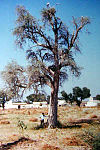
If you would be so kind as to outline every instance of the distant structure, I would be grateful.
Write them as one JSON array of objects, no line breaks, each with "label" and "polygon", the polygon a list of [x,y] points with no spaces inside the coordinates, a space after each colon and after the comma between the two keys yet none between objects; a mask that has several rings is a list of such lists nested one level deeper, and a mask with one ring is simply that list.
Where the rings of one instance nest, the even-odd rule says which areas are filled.
[{"label": "distant structure", "polygon": [[87,107],[94,107],[100,105],[100,100],[97,100],[92,97],[90,97],[89,102],[88,100],[87,104],[84,105]]},{"label": "distant structure", "polygon": [[[32,104],[28,104],[24,102],[13,102],[13,100],[9,100],[11,101],[7,101],[5,104],[5,109],[12,109],[12,108],[16,109],[29,108],[39,108],[48,107],[47,102],[33,102]],[[1,108],[2,110],[2,107]]]}]

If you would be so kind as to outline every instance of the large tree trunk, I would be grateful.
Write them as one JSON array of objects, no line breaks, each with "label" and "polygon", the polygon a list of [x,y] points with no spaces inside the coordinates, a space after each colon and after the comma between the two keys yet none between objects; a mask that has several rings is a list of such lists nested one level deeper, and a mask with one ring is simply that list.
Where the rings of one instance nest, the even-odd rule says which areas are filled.
[{"label": "large tree trunk", "polygon": [[55,44],[54,53],[55,51],[54,55],[54,59],[55,63],[53,64],[55,64],[54,73],[54,79],[52,83],[50,84],[52,85],[51,90],[51,95],[49,109],[49,121],[48,119],[49,124],[49,128],[55,128],[57,125],[57,112],[58,98],[59,83],[59,77],[60,73],[59,66],[58,51],[58,30],[57,25],[57,21],[55,18],[55,27],[54,31],[55,37]]},{"label": "large tree trunk", "polygon": [[58,97],[59,82],[59,75],[56,75],[55,78],[54,83],[52,87],[50,100],[49,109],[49,113],[48,111],[49,116],[48,120],[49,126],[47,127],[51,128],[55,128],[57,125],[57,111]]}]

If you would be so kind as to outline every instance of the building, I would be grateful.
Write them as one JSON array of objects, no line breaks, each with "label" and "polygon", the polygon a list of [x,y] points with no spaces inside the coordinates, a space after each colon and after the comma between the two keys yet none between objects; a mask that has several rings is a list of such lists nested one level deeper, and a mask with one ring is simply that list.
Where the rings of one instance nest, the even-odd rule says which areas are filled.
[{"label": "building", "polygon": [[91,97],[90,97],[89,101],[84,105],[87,107],[92,107],[99,106],[100,104],[100,100],[96,100],[95,98]]},{"label": "building", "polygon": [[16,108],[14,109],[23,108],[38,108],[47,107],[47,105],[48,107],[47,102],[33,102],[32,104],[28,104],[24,102],[13,102],[13,100],[9,100],[11,101],[7,101],[5,104],[5,109],[9,109]]},{"label": "building", "polygon": [[27,103],[23,103],[19,102],[21,103],[17,102],[13,102],[11,99],[9,102],[8,100],[5,104],[5,109],[14,108],[18,109],[19,108],[26,108],[24,107],[28,104]]}]

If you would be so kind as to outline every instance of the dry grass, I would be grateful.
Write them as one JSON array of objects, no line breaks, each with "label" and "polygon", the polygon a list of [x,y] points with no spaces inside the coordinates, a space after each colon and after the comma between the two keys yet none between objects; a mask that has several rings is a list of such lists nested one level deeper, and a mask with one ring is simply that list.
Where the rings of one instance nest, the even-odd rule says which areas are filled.
[{"label": "dry grass", "polygon": [[42,150],[59,150],[61,149],[55,146],[53,146],[46,144],[42,147]]},{"label": "dry grass", "polygon": [[[58,110],[58,118],[61,124],[65,125],[65,128],[48,129],[44,129],[34,130],[34,126],[35,127],[41,124],[40,123],[39,118],[42,112],[44,112],[46,116],[48,111],[48,109],[47,108],[33,109],[24,109],[16,110],[18,109],[1,110],[0,115],[0,144],[2,145],[10,143],[14,146],[9,147],[12,150],[17,150],[21,149],[21,150],[25,149],[32,150],[74,150],[78,149],[83,150],[89,150],[90,146],[86,143],[82,141],[83,140],[78,137],[84,132],[85,129],[91,129],[91,128],[95,129],[94,133],[99,131],[100,129],[100,124],[99,120],[100,116],[100,108],[91,108],[65,107],[59,107]],[[67,123],[71,122],[70,123],[77,121],[82,121],[83,118],[86,122],[86,120],[90,119],[94,120],[92,124],[87,122],[86,123],[77,122],[80,126],[80,123],[81,123],[81,127],[72,125],[71,126]],[[18,126],[18,122],[19,120],[23,122],[27,127],[27,129],[20,129]],[[30,140],[21,141],[14,145],[13,143],[17,140],[18,142],[21,137],[25,137],[26,138],[34,140],[30,142]],[[97,119],[98,121],[95,120]]]},{"label": "dry grass", "polygon": [[70,137],[67,137],[63,139],[63,143],[65,143],[69,146],[86,146],[88,145],[81,140],[73,136],[74,137],[68,138]]},{"label": "dry grass", "polygon": [[4,121],[0,121],[0,124],[10,124],[10,121],[2,120]]},{"label": "dry grass", "polygon": [[38,119],[36,118],[30,118],[29,121],[34,122],[38,122]]},{"label": "dry grass", "polygon": [[98,116],[94,114],[89,116],[91,117],[89,118],[98,118]]}]

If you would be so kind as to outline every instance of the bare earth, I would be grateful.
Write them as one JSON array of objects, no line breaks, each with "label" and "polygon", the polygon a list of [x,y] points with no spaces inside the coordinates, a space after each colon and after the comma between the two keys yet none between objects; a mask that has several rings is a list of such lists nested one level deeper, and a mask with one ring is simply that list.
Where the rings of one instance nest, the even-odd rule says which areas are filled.
[{"label": "bare earth", "polygon": [[[48,112],[48,108],[28,109],[23,109],[19,110],[15,109],[4,110],[0,110],[0,150],[51,150],[88,150],[92,149],[90,144],[89,146],[81,137],[82,134],[87,130],[87,131],[91,129],[96,133],[100,132],[100,107],[98,108],[89,108],[67,107],[63,106],[65,107],[59,107],[58,110],[58,118],[60,122],[63,126],[59,126],[59,128],[53,129],[44,128],[36,129],[35,127],[39,126],[40,122],[39,118],[42,112],[44,112],[46,116]],[[19,125],[19,121],[23,123],[24,125],[22,130],[21,126]],[[47,119],[48,118],[45,118],[45,123]]]}]

